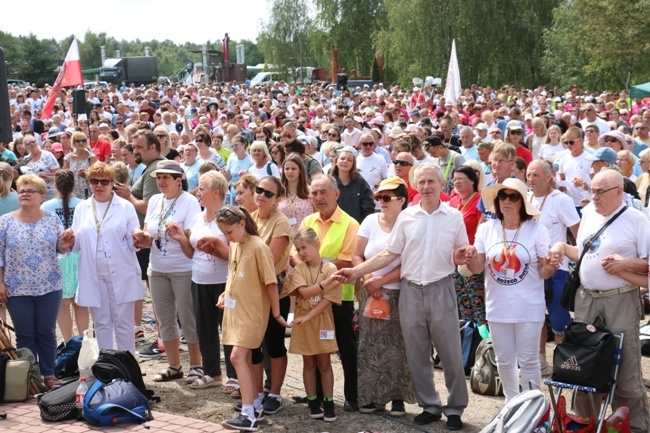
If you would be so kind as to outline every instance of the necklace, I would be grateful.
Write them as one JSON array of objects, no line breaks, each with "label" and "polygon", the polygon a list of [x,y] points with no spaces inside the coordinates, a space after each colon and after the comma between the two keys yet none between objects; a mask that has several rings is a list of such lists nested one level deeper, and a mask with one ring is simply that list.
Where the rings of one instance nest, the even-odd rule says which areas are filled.
[{"label": "necklace", "polygon": [[[552,190],[549,186],[549,190],[547,193],[544,197],[542,201],[541,206],[537,209],[541,212],[547,198],[550,194],[552,191]],[[532,205],[534,196],[532,194],[529,201]]]},{"label": "necklace", "polygon": [[111,197],[106,208],[102,217],[101,221],[98,220],[98,216],[95,198],[93,196],[93,208],[97,234],[99,235],[102,226],[112,202],[114,196],[111,192]]},{"label": "necklace", "polygon": [[178,193],[174,200],[169,207],[166,212],[164,208],[165,203],[165,199],[164,194],[161,200],[161,207],[159,219],[158,229],[158,233],[156,243],[159,249],[162,241],[161,239],[161,235],[164,231],[164,224],[167,219],[171,214],[177,202],[183,191],[181,188]]},{"label": "necklace", "polygon": [[519,234],[521,228],[523,224],[524,223],[520,222],[516,230],[515,236],[514,237],[509,246],[508,245],[505,228],[503,224],[503,221],[501,221],[503,241],[504,246],[503,251],[504,249],[504,255],[509,255],[510,251],[510,247],[515,244]]},{"label": "necklace", "polygon": [[238,273],[241,264],[240,260],[242,257],[243,251],[245,247],[246,243],[250,238],[250,235],[247,235],[245,242],[238,243],[233,254],[233,258],[229,276],[230,282],[228,285],[228,291],[232,291],[232,285]]},{"label": "necklace", "polygon": [[256,218],[256,225],[261,236],[261,234],[262,234],[264,230],[263,230],[266,225],[271,218],[273,214],[273,210],[266,219],[264,219],[260,218],[259,213],[259,209]]},{"label": "necklace", "polygon": [[309,280],[309,285],[314,285],[316,284],[320,274],[322,272],[323,262],[322,257],[320,260],[319,267],[318,271],[314,277],[312,274],[312,266],[308,265],[309,276],[310,282]]}]

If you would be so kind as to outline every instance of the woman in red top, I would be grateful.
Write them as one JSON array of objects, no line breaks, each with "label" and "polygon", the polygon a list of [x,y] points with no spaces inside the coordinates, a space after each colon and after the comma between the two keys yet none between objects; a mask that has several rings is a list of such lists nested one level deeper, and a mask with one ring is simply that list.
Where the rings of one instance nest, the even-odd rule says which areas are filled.
[{"label": "woman in red top", "polygon": [[[468,166],[462,166],[455,169],[452,176],[454,188],[450,197],[449,205],[461,212],[466,228],[468,239],[473,240],[477,230],[481,216],[481,211],[476,208],[481,196],[479,189],[479,178],[475,170]],[[476,327],[486,323],[485,312],[484,273],[467,276],[461,275],[457,270],[453,275],[455,284],[461,320],[473,321]]]}]

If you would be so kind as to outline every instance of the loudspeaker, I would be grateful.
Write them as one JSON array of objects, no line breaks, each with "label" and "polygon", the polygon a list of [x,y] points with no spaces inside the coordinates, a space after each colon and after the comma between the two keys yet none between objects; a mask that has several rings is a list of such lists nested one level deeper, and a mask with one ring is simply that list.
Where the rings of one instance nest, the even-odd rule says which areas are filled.
[{"label": "loudspeaker", "polygon": [[337,73],[337,84],[336,89],[340,91],[344,91],[347,90],[347,85],[348,79],[347,74],[343,73],[339,73],[338,75]]},{"label": "loudspeaker", "polygon": [[72,114],[86,114],[86,98],[84,89],[77,89],[72,92],[73,97]]},{"label": "loudspeaker", "polygon": [[11,122],[10,108],[9,103],[8,88],[5,59],[4,50],[0,47],[0,140],[7,145],[13,140],[13,134]]}]

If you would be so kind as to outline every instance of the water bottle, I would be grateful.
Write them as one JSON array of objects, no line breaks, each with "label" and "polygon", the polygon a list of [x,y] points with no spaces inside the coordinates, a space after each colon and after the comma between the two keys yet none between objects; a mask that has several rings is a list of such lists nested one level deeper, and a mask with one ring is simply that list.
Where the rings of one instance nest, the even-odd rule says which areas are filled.
[{"label": "water bottle", "polygon": [[83,401],[88,390],[88,386],[86,382],[86,377],[81,377],[80,379],[80,383],[76,391],[75,402],[76,408],[80,410],[81,410],[83,405]]}]

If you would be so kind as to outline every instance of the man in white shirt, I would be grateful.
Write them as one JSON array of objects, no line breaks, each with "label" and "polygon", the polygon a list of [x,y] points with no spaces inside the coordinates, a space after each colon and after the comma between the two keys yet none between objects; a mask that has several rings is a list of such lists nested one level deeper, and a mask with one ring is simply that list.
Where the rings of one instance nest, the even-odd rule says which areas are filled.
[{"label": "man in white shirt", "polygon": [[[628,407],[632,432],[646,432],[650,430],[650,409],[642,376],[639,320],[644,319],[640,303],[639,285],[647,284],[648,262],[648,252],[650,248],[650,227],[646,216],[623,203],[623,177],[617,170],[603,170],[595,175],[591,187],[592,202],[585,207],[577,238],[577,247],[562,243],[555,244],[549,253],[552,263],[560,263],[565,256],[576,262],[583,253],[585,243],[622,209],[626,210],[594,240],[582,259],[580,270],[581,285],[575,297],[575,321],[590,324],[601,315],[608,329],[615,334],[624,333],[624,338],[621,359],[614,398],[612,404],[614,411],[623,404]],[[591,397],[597,411],[601,401],[601,395],[588,394],[584,396],[578,395],[577,410],[581,416],[595,416],[587,399]]]},{"label": "man in white shirt", "polygon": [[[454,270],[453,251],[469,242],[460,212],[441,202],[439,197],[443,186],[443,171],[438,165],[425,163],[415,167],[413,175],[416,187],[421,196],[421,202],[401,212],[390,236],[387,248],[369,260],[353,268],[341,269],[337,272],[342,282],[348,282],[386,266],[396,258],[401,257],[400,308],[400,322],[405,341],[408,362],[413,379],[418,404],[424,411],[415,417],[414,423],[424,425],[440,420],[443,413],[447,418],[447,429],[458,430],[463,427],[461,416],[468,403],[468,395],[461,355],[460,337],[457,324],[458,316],[454,283],[450,275]],[[432,346],[436,348],[443,364],[448,395],[447,404],[443,405],[433,380]]]},{"label": "man in white shirt", "polygon": [[558,174],[559,180],[558,184],[560,191],[566,192],[574,201],[574,205],[581,215],[581,201],[584,199],[590,199],[589,188],[591,182],[590,173],[593,171],[591,167],[591,162],[585,158],[585,152],[583,146],[583,131],[576,127],[570,127],[562,137],[562,143],[566,146],[570,153],[560,160]]},{"label": "man in white shirt", "polygon": [[385,159],[381,156],[374,152],[376,146],[373,134],[362,134],[359,143],[362,146],[361,151],[356,160],[357,166],[360,171],[362,176],[373,191],[380,182],[387,177],[387,165]]},{"label": "man in white shirt", "polygon": [[584,106],[585,114],[585,119],[580,121],[583,132],[589,125],[595,124],[599,129],[599,135],[602,135],[612,130],[607,122],[599,117],[598,117],[594,103],[589,103]]},{"label": "man in white shirt", "polygon": [[[538,220],[548,229],[552,245],[558,242],[567,242],[567,228],[572,234],[576,239],[581,217],[576,212],[572,199],[565,194],[551,187],[551,181],[553,176],[551,165],[541,160],[534,160],[528,165],[526,175],[528,185],[530,189],[527,199],[542,213]],[[568,311],[558,304],[562,294],[564,286],[569,277],[568,260],[564,260],[551,278],[545,280],[545,292],[552,294],[547,299],[546,304],[555,338],[556,344],[562,341],[565,327],[572,321]],[[542,329],[543,339],[540,344],[540,363],[543,376],[550,375],[551,370],[546,360],[546,328]]]},{"label": "man in white shirt", "polygon": [[478,148],[475,143],[475,137],[473,132],[471,128],[467,126],[462,126],[459,131],[459,135],[461,143],[460,151],[465,160],[465,161],[470,160],[480,161],[478,154]]}]

